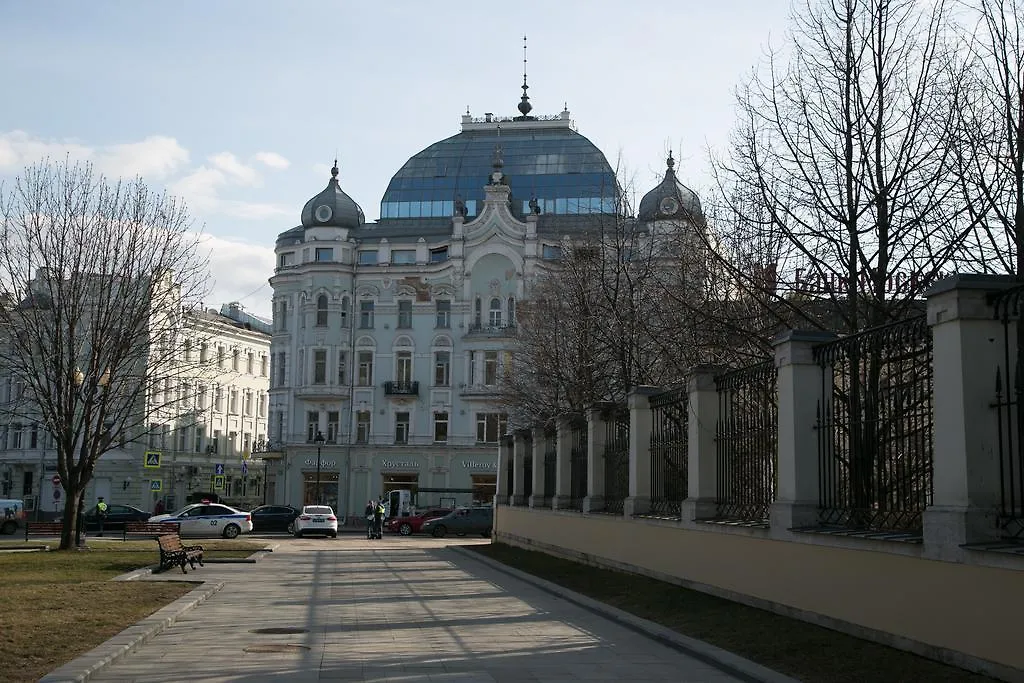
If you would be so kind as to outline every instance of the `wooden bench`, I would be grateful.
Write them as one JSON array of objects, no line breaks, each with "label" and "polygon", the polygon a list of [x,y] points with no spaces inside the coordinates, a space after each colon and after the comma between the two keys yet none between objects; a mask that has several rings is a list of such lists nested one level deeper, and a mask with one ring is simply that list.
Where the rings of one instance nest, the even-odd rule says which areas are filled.
[{"label": "wooden bench", "polygon": [[127,540],[128,535],[142,535],[154,538],[167,534],[178,534],[180,530],[180,524],[176,522],[125,522],[123,530],[123,540]]},{"label": "wooden bench", "polygon": [[59,521],[53,522],[36,522],[30,521],[25,523],[25,540],[27,541],[30,535],[36,535],[61,536],[63,529],[63,523]]},{"label": "wooden bench", "polygon": [[160,553],[160,571],[175,566],[180,566],[182,573],[187,573],[186,564],[190,565],[192,569],[196,569],[196,563],[203,567],[203,546],[182,546],[180,535],[176,533],[162,535],[157,537]]}]

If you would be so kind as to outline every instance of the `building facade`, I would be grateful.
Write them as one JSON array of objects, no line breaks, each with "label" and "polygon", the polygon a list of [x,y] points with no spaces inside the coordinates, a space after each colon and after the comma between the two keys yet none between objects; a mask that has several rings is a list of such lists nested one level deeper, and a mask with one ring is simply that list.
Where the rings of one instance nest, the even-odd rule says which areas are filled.
[{"label": "building facade", "polygon": [[[336,164],[327,187],[304,204],[300,225],[280,234],[275,244],[276,268],[270,280],[273,290],[269,432],[276,462],[269,470],[276,502],[300,505],[319,501],[334,506],[342,516],[359,517],[366,501],[394,489],[411,489],[416,505],[490,503],[496,491],[498,442],[507,429],[507,416],[497,402],[500,378],[510,370],[516,334],[516,307],[536,274],[557,264],[565,242],[600,218],[619,215],[621,195],[614,172],[603,153],[576,130],[567,110],[553,116],[533,117],[525,91],[516,117],[462,116],[460,132],[417,153],[395,174],[381,201],[379,221],[367,224],[360,206],[341,189]],[[674,178],[670,164],[665,180],[641,204],[645,221],[663,220],[700,202]]]},{"label": "building facade", "polygon": [[[182,320],[179,370],[166,372],[167,379],[158,380],[147,398],[144,423],[118,437],[115,447],[100,457],[85,496],[90,506],[100,495],[111,504],[127,504],[150,510],[162,499],[168,510],[182,505],[192,494],[215,493],[228,502],[246,507],[262,502],[266,494],[264,464],[257,453],[266,440],[267,429],[270,338],[266,324],[245,314],[236,304],[185,315]],[[18,410],[20,417],[8,419],[0,427],[0,496],[24,499],[29,513],[43,519],[59,517],[64,505],[53,438],[42,425],[26,417],[31,411]],[[6,373],[0,377],[0,406],[16,402],[22,389]]]}]

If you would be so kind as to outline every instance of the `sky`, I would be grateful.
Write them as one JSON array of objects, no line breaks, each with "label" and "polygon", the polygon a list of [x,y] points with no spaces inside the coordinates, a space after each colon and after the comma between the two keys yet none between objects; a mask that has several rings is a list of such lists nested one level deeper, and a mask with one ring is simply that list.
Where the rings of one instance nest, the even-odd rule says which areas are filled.
[{"label": "sky", "polygon": [[699,193],[710,184],[708,154],[725,152],[735,118],[734,90],[772,48],[783,44],[791,0],[517,0],[511,3],[434,0],[350,1],[186,0],[170,3],[129,0],[0,0],[0,63],[5,82],[0,108],[0,182],[9,182],[26,166],[46,158],[88,160],[110,177],[141,175],[150,186],[183,197],[210,250],[212,287],[207,307],[237,300],[253,314],[269,316],[275,235],[297,225],[302,205],[326,186],[332,161],[338,155],[341,187],[360,204],[369,222],[379,217],[379,203],[392,177],[411,156],[435,142],[458,133],[462,113],[514,115],[522,92],[524,34],[528,37],[527,70],[533,115],[557,114],[567,105],[579,133],[590,139],[640,194],[658,183],[671,149],[681,180]]}]

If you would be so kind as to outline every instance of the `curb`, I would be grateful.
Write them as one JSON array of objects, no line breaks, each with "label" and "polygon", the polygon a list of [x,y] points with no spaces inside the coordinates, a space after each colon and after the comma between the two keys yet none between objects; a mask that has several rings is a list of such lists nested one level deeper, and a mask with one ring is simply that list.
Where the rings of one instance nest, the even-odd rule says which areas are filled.
[{"label": "curb", "polygon": [[[39,683],[77,683],[89,680],[92,675],[129,654],[170,626],[180,617],[206,600],[224,587],[224,581],[213,584],[203,584],[146,618],[127,628],[98,646],[39,679]],[[132,580],[151,572],[150,567],[115,578],[115,580]]]},{"label": "curb", "polygon": [[749,683],[801,683],[798,679],[790,677],[703,641],[680,634],[668,628],[565,588],[559,585],[502,563],[491,558],[458,546],[448,546],[449,550],[463,557],[468,557],[530,584],[552,595],[607,618],[636,632],[641,633],[665,645],[706,663]]}]

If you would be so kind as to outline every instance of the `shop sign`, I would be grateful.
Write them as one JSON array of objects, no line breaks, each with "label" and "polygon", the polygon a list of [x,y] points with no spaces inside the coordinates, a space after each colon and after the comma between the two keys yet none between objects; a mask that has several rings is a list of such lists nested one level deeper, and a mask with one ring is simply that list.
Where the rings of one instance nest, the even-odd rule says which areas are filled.
[{"label": "shop sign", "polygon": [[496,470],[497,468],[497,463],[493,461],[481,461],[463,460],[462,463],[463,467],[467,469]]},{"label": "shop sign", "polygon": [[[336,467],[336,461],[323,459],[320,459],[320,465],[321,469],[328,468],[332,468]],[[303,461],[304,466],[316,467],[317,462],[317,458],[308,458]]]},{"label": "shop sign", "polygon": [[383,459],[381,465],[383,469],[414,469],[418,470],[421,466],[419,461],[407,460],[395,460]]}]

